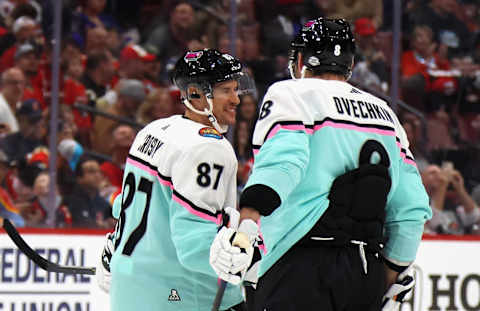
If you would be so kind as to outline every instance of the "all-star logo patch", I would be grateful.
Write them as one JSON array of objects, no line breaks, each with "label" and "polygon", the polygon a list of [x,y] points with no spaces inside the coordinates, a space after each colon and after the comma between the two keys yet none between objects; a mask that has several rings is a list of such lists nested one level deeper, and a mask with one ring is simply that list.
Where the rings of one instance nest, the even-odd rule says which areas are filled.
[{"label": "all-star logo patch", "polygon": [[199,135],[205,137],[209,137],[217,139],[222,139],[223,137],[223,135],[219,133],[216,129],[209,127],[204,127],[199,130]]},{"label": "all-star logo patch", "polygon": [[313,26],[316,22],[316,20],[309,20],[311,21],[307,21],[303,26],[303,31],[309,30],[309,29],[313,28]]},{"label": "all-star logo patch", "polygon": [[184,60],[187,62],[192,61],[196,61],[203,55],[203,51],[197,51],[195,52],[189,52],[185,55]]},{"label": "all-star logo patch", "polygon": [[181,301],[181,299],[176,289],[171,289],[171,292],[168,298],[168,301]]}]

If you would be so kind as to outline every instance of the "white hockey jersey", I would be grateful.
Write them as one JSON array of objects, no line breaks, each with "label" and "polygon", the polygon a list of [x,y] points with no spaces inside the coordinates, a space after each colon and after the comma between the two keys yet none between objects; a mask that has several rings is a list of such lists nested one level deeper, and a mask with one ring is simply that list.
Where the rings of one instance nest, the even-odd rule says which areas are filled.
[{"label": "white hockey jersey", "polygon": [[[113,311],[134,310],[210,310],[218,287],[218,278],[209,264],[209,250],[221,220],[221,210],[227,206],[236,207],[236,181],[237,163],[233,149],[227,139],[214,129],[178,115],[152,122],[139,132],[130,150],[125,169],[121,198],[115,201],[113,213],[118,220],[115,236],[115,250],[111,263],[112,276],[111,305]],[[228,285],[220,308],[225,309],[242,302],[241,287]]]}]

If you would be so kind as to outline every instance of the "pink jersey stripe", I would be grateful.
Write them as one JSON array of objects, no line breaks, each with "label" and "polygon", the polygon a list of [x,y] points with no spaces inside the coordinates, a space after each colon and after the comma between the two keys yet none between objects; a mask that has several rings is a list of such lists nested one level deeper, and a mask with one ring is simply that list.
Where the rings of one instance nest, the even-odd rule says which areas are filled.
[{"label": "pink jersey stripe", "polygon": [[[325,127],[341,128],[342,129],[352,130],[369,133],[373,133],[381,135],[390,136],[395,136],[395,131],[391,130],[386,130],[375,128],[367,127],[363,127],[351,124],[342,123],[338,123],[331,121],[326,121],[320,125],[316,125],[313,130],[305,127],[304,125],[285,125],[277,124],[269,134],[266,139],[272,138],[280,129],[293,130],[303,130],[308,134],[312,134],[317,131]],[[401,156],[405,163],[412,165],[417,167],[415,161],[407,158],[405,153],[401,151],[402,147],[399,142],[396,142],[398,147],[399,147]],[[256,156],[260,149],[254,149],[252,153]]]},{"label": "pink jersey stripe", "polygon": [[[259,236],[262,241],[265,241],[263,237],[263,235],[261,231],[261,218],[259,218],[257,222],[257,223],[259,230]],[[261,244],[263,245],[259,245],[259,248],[264,255],[268,254],[267,253],[267,249],[265,245],[265,243]]]},{"label": "pink jersey stripe", "polygon": [[160,175],[159,175],[157,171],[141,163],[130,158],[127,158],[127,163],[131,164],[131,165],[136,167],[155,177],[157,177],[160,183],[172,189],[173,189],[173,186],[171,182],[167,180],[162,179]]},{"label": "pink jersey stripe", "polygon": [[327,121],[320,125],[316,125],[314,128],[315,131],[319,130],[324,127],[331,127],[345,129],[353,130],[362,132],[373,133],[388,136],[394,136],[395,132],[392,130],[384,130],[376,128],[362,127],[350,124],[340,123],[336,123],[331,121]]},{"label": "pink jersey stripe", "polygon": [[211,221],[218,225],[220,225],[222,219],[220,214],[216,217],[203,213],[194,209],[186,202],[174,194],[173,196],[172,194],[172,199],[181,205],[189,212],[192,214],[208,221]]},{"label": "pink jersey stripe", "polygon": [[304,131],[308,134],[312,134],[314,130],[306,128],[304,125],[287,125],[277,124],[272,130],[267,137],[267,139],[271,138],[272,137],[281,129],[296,131],[301,130],[299,131]]}]

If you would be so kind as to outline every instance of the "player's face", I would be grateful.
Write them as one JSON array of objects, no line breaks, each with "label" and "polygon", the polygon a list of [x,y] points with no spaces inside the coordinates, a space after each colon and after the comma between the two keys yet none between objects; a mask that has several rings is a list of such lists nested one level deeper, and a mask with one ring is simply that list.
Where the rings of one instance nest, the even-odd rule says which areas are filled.
[{"label": "player's face", "polygon": [[240,102],[238,94],[238,82],[234,80],[230,80],[216,84],[213,91],[213,112],[219,123],[225,125],[231,125],[235,124],[236,118],[236,109]]}]

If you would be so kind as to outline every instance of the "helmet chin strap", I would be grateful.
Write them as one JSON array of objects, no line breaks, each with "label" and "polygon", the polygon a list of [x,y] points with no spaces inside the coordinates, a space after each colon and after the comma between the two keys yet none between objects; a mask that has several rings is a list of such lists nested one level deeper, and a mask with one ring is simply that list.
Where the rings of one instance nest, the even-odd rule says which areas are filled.
[{"label": "helmet chin strap", "polygon": [[206,99],[209,105],[209,110],[205,107],[204,111],[207,115],[209,120],[215,129],[221,133],[222,134],[226,133],[228,130],[228,125],[223,125],[219,124],[216,118],[213,113],[213,99],[210,94],[207,94]]},{"label": "helmet chin strap", "polygon": [[228,125],[220,125],[217,120],[213,113],[213,96],[209,93],[206,94],[206,99],[209,107],[204,109],[203,111],[197,109],[193,107],[193,106],[187,98],[183,98],[183,102],[187,108],[194,112],[198,114],[207,116],[210,122],[214,128],[218,131],[223,134],[227,132],[228,130]]}]

